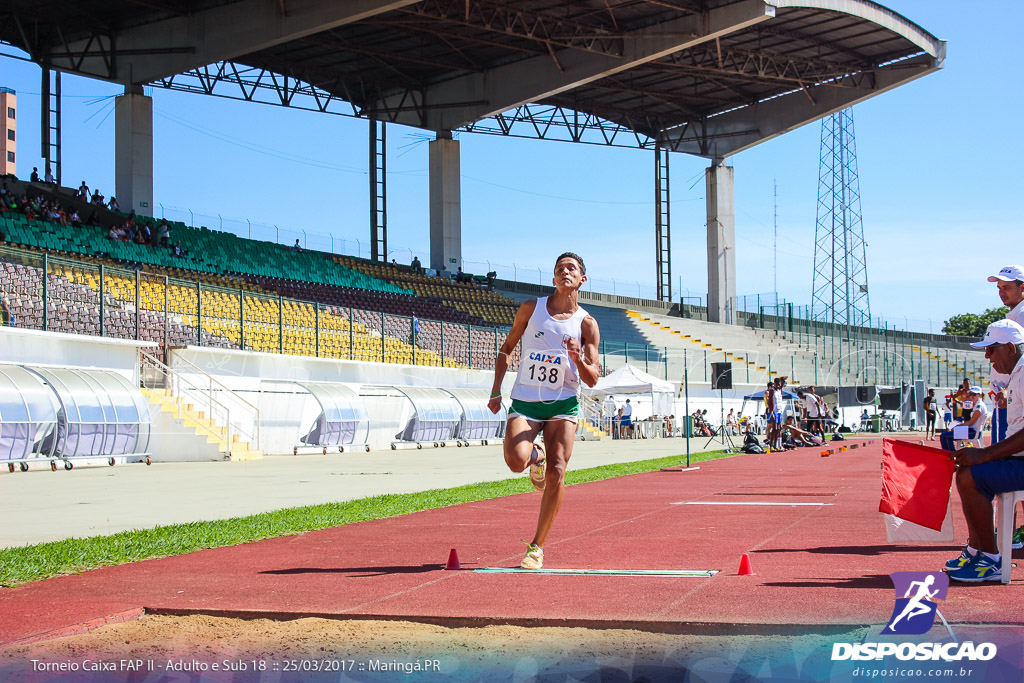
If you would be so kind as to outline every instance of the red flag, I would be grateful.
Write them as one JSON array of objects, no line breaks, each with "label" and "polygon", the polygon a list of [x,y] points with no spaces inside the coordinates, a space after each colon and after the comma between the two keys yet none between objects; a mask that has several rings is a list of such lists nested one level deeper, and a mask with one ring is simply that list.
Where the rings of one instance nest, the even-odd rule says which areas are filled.
[{"label": "red flag", "polygon": [[897,440],[883,439],[882,493],[879,507],[880,511],[937,531],[941,530],[948,505],[954,466],[946,451]]}]

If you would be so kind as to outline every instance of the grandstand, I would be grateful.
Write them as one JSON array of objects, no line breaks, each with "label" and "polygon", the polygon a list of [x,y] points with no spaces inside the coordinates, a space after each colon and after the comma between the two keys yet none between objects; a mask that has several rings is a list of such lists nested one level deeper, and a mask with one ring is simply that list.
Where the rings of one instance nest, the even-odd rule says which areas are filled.
[{"label": "grandstand", "polygon": [[[14,181],[9,191],[58,200],[67,210],[78,209],[91,223],[75,227],[34,219],[10,209],[0,214],[0,225],[9,242],[0,255],[2,292],[20,327],[156,342],[162,355],[168,347],[193,345],[340,359],[416,365],[489,369],[522,295],[416,272],[408,267],[313,251],[304,251],[213,230],[170,223],[172,242],[180,242],[185,254],[176,258],[168,248],[109,240],[106,227],[122,224],[126,216],[77,200],[70,190]],[[964,376],[980,383],[988,374],[983,357],[956,340],[871,340],[863,334],[848,338],[797,320],[738,313],[745,326],[708,323],[688,309],[686,319],[659,302],[584,293],[580,296],[602,328],[601,360],[606,374],[627,362],[677,383],[683,379],[685,360],[691,382],[709,382],[711,362],[732,361],[735,381],[758,386],[776,375],[789,375],[791,384],[887,384],[915,375],[931,383],[954,385]],[[158,227],[157,218],[132,217]]]}]

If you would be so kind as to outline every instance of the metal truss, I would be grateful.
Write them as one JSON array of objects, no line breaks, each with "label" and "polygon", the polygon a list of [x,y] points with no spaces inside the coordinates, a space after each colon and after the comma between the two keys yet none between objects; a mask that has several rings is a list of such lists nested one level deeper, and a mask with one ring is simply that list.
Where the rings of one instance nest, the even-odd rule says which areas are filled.
[{"label": "metal truss", "polygon": [[[809,59],[768,52],[722,47],[718,41],[678,52],[656,62],[635,67],[636,71],[657,71],[667,73],[690,74],[711,80],[736,81],[749,84],[753,81],[760,83],[793,85],[804,89],[811,97],[806,87],[824,84],[834,87],[847,88],[870,88],[874,87],[873,66],[854,65],[818,59]],[[754,104],[757,98],[730,86],[722,86]]]},{"label": "metal truss", "polygon": [[866,255],[860,199],[852,109],[847,108],[822,120],[816,232],[811,314],[814,320],[850,327],[869,327],[871,322],[866,263]]},{"label": "metal truss", "polygon": [[[64,25],[54,22],[38,24],[27,24],[17,12],[0,12],[0,34],[7,34],[9,27],[13,26],[23,42],[18,46],[29,54],[31,60],[42,65],[73,73],[80,73],[109,80],[118,80],[118,57],[179,54],[195,52],[194,47],[151,46],[139,49],[117,49],[116,44],[116,33],[100,26],[97,21],[90,27],[81,22],[69,21]],[[92,72],[82,69],[86,59],[99,59],[99,72]]]},{"label": "metal truss", "polygon": [[[402,9],[401,13],[420,18],[436,19],[449,23],[483,30],[489,32],[534,41],[547,48],[554,58],[553,47],[568,48],[605,55],[620,56],[624,53],[623,35],[602,26],[583,22],[584,16],[568,17],[549,12],[528,10],[515,7],[515,3],[505,3],[477,0],[471,3],[464,0],[426,0],[410,7]],[[609,8],[598,16],[608,16],[614,23],[614,8]]]},{"label": "metal truss", "polygon": [[[386,109],[370,110],[360,108],[353,101],[374,101],[378,97],[364,89],[361,83],[336,79],[323,87],[313,85],[304,79],[260,68],[246,66],[231,62],[219,62],[147,84],[153,87],[260,103],[358,118],[372,117],[390,122],[403,110],[422,107],[415,92],[410,91],[405,99]],[[536,139],[546,139],[617,147],[653,149],[655,138],[635,131],[658,124],[650,120],[635,120],[626,115],[614,121],[561,106],[527,104],[460,128],[462,132]]]}]

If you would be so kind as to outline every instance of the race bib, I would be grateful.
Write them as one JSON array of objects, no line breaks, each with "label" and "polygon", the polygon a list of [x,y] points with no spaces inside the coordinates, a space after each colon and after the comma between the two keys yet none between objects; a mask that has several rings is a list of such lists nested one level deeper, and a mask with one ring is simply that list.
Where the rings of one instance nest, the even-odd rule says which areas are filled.
[{"label": "race bib", "polygon": [[549,352],[537,351],[529,353],[528,357],[522,362],[519,372],[519,383],[526,386],[543,387],[551,389],[558,389],[562,387],[565,381],[565,376],[569,369],[569,358],[565,350],[553,350]]}]

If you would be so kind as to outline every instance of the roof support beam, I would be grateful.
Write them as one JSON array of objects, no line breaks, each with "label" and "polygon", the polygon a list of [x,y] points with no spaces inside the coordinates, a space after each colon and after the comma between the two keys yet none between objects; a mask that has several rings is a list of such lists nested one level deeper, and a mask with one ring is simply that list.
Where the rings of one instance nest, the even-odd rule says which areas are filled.
[{"label": "roof support beam", "polygon": [[[289,0],[286,15],[282,15],[278,3],[265,0],[241,0],[184,16],[180,16],[134,27],[102,37],[97,45],[94,41],[80,41],[54,49],[52,55],[40,54],[33,58],[49,61],[52,67],[129,85],[147,83],[211,63],[227,60],[413,4],[418,0],[351,0],[347,2],[323,2],[319,0]],[[143,50],[150,50],[157,45],[162,54],[144,54]]]},{"label": "roof support beam", "polygon": [[[418,112],[404,112],[393,120],[410,125],[437,130],[450,130],[531,102],[536,102],[599,79],[770,19],[775,16],[775,7],[762,0],[745,0],[738,3],[638,30],[621,37],[623,48],[620,56],[588,53],[569,48],[556,51],[557,62],[549,56],[537,56],[497,67],[478,74],[472,74],[426,86],[422,92],[422,102],[428,107]],[[373,110],[390,110],[393,101],[406,93],[394,93],[374,106]],[[460,107],[445,107],[448,103],[483,101],[479,104]]]},{"label": "roof support beam", "polygon": [[672,150],[715,159],[720,159],[738,153],[756,145],[933,72],[942,67],[942,61],[925,54],[876,70],[872,78],[856,80],[860,87],[848,88],[826,83],[808,87],[722,114],[705,118],[696,125],[692,125],[666,132],[662,137],[662,144]]}]

